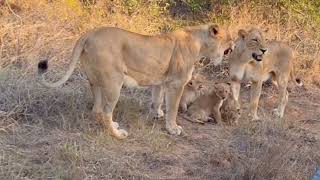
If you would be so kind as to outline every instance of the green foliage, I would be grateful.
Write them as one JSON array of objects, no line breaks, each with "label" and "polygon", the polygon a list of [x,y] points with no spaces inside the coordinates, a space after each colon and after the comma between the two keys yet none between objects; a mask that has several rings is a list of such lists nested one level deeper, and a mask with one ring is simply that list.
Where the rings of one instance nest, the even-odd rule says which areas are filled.
[{"label": "green foliage", "polygon": [[187,0],[185,1],[193,12],[197,12],[201,11],[203,6],[205,2],[206,1],[200,0]]},{"label": "green foliage", "polygon": [[141,2],[139,1],[141,0],[125,0],[124,3],[124,4],[128,9],[129,13],[133,13],[138,7]]},{"label": "green foliage", "polygon": [[162,14],[163,14],[167,13],[168,7],[171,5],[168,3],[163,3],[163,5],[160,5],[159,2],[156,1],[152,1],[150,5],[149,6],[149,10],[151,15],[157,17],[161,15]]},{"label": "green foliage", "polygon": [[312,23],[317,24],[315,25],[320,25],[320,1],[318,0],[281,0],[281,2],[285,7],[291,14],[293,16],[301,22]]}]

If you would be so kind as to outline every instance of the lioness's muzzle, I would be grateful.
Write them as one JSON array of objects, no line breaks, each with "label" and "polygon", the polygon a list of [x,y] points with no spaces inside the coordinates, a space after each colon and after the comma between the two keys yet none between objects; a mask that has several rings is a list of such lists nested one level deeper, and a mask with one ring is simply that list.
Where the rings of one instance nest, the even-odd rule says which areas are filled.
[{"label": "lioness's muzzle", "polygon": [[263,55],[263,54],[258,55],[257,53],[252,53],[252,55],[253,59],[254,59],[259,62],[262,61]]}]

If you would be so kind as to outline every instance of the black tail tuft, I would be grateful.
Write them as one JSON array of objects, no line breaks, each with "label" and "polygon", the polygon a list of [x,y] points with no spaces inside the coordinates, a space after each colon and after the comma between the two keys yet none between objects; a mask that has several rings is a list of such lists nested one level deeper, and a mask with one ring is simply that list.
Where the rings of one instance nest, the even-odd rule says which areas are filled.
[{"label": "black tail tuft", "polygon": [[42,74],[47,71],[48,67],[48,61],[47,60],[43,60],[39,62],[38,65],[38,73],[41,74]]}]

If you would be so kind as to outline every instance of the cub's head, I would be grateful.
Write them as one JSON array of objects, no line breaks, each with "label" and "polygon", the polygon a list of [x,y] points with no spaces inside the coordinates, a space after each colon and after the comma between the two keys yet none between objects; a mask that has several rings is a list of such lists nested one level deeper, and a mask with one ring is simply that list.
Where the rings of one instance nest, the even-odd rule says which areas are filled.
[{"label": "cub's head", "polygon": [[238,31],[238,35],[239,37],[236,44],[236,50],[237,48],[243,51],[241,52],[244,53],[245,53],[245,57],[248,57],[248,60],[253,59],[259,62],[262,61],[263,57],[267,51],[269,49],[267,49],[265,41],[263,35],[261,31],[255,28],[253,28],[248,31],[241,29]]},{"label": "cub's head", "polygon": [[222,99],[222,100],[226,100],[229,96],[231,92],[231,87],[230,83],[215,83],[214,88],[216,95]]},{"label": "cub's head", "polygon": [[201,44],[200,51],[200,56],[203,56],[210,59],[215,65],[217,65],[221,63],[224,55],[229,53],[232,51],[233,47],[233,41],[232,39],[229,31],[217,25],[213,24],[209,25],[203,26],[203,30],[201,32],[201,36],[197,35],[200,37]]},{"label": "cub's head", "polygon": [[195,91],[201,91],[204,87],[204,76],[203,76],[199,74],[194,74],[196,75],[193,75],[191,79],[187,84],[186,86],[189,90],[197,92]]}]

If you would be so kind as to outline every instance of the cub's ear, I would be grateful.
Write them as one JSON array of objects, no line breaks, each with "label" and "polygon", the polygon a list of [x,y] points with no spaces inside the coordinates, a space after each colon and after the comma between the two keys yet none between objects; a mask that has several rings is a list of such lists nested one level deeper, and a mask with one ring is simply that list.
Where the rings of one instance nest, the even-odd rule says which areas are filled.
[{"label": "cub's ear", "polygon": [[238,36],[244,39],[247,35],[247,33],[244,29],[240,29],[238,32]]},{"label": "cub's ear", "polygon": [[219,34],[220,30],[218,25],[210,25],[209,30],[209,35],[213,37]]}]

